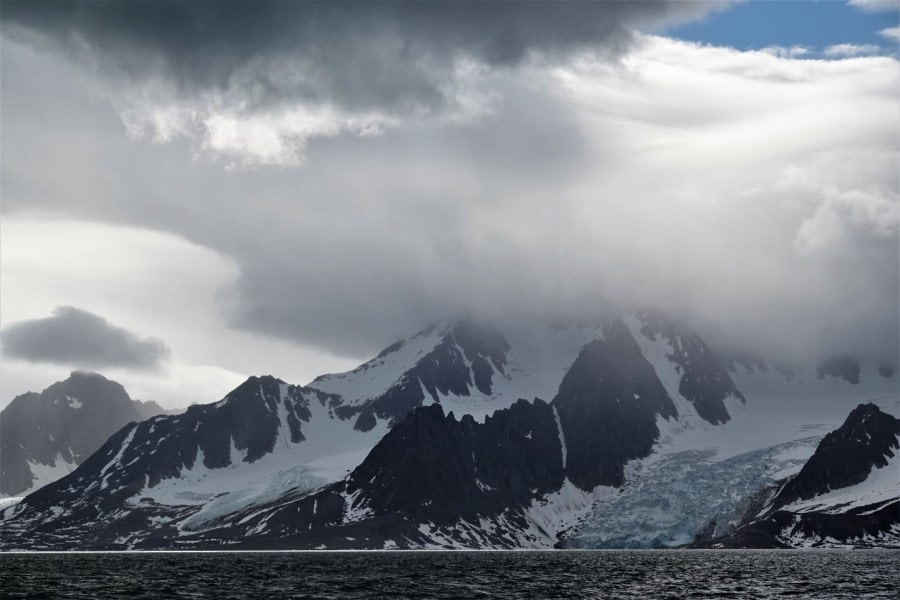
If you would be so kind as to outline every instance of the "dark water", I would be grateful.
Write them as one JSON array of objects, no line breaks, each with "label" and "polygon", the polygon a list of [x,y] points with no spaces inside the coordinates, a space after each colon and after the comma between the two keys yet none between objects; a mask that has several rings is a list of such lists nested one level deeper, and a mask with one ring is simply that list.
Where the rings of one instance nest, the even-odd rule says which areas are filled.
[{"label": "dark water", "polygon": [[0,596],[6,598],[379,598],[781,598],[897,598],[900,587],[900,551],[611,551],[553,552],[203,553],[0,554]]}]

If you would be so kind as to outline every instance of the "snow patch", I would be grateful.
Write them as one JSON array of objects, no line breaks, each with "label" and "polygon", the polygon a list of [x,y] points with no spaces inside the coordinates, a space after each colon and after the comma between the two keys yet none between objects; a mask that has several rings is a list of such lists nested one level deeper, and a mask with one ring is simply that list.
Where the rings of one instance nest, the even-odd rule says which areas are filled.
[{"label": "snow patch", "polygon": [[374,516],[374,511],[370,508],[364,506],[364,503],[358,501],[361,490],[357,490],[350,495],[345,491],[341,494],[344,499],[344,504],[343,523],[347,524],[357,522],[365,519]]},{"label": "snow patch", "polygon": [[444,324],[420,333],[404,341],[390,352],[369,361],[349,372],[321,376],[307,386],[327,393],[340,395],[348,405],[359,405],[367,400],[381,396],[389,389],[411,368],[424,356],[435,348],[447,333],[450,324]]},{"label": "snow patch", "polygon": [[531,529],[547,538],[548,548],[553,546],[563,534],[578,527],[590,513],[594,505],[599,501],[618,493],[618,489],[606,486],[600,486],[589,492],[581,490],[566,478],[562,486],[558,491],[535,500],[524,512]]},{"label": "snow patch", "polygon": [[5,510],[18,504],[24,497],[5,497],[0,499],[0,512]]},{"label": "snow patch", "polygon": [[30,487],[22,492],[22,496],[26,496],[35,491],[67,475],[76,469],[78,465],[73,461],[68,461],[64,459],[61,451],[57,453],[51,464],[45,464],[38,461],[27,461],[28,466],[34,478]]},{"label": "snow patch", "polygon": [[120,467],[122,457],[133,439],[138,428],[138,424],[133,424],[127,436],[123,441],[119,448],[117,453],[104,467],[100,474],[103,478],[99,488],[103,489],[107,488],[109,479],[114,471],[113,467]]},{"label": "snow patch", "polygon": [[567,447],[564,434],[562,428],[560,418],[556,406],[553,406],[553,412],[554,416],[557,426],[560,444],[561,444],[562,462],[563,471],[565,471],[567,463]]}]

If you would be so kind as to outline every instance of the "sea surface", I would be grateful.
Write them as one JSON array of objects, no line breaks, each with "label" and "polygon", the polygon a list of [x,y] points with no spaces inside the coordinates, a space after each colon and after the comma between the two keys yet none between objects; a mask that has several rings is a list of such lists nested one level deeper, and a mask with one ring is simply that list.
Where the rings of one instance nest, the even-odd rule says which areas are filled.
[{"label": "sea surface", "polygon": [[431,552],[353,552],[63,553],[0,554],[0,598],[318,598],[654,598],[897,598],[900,587],[900,551],[876,550],[741,551],[657,551]]}]

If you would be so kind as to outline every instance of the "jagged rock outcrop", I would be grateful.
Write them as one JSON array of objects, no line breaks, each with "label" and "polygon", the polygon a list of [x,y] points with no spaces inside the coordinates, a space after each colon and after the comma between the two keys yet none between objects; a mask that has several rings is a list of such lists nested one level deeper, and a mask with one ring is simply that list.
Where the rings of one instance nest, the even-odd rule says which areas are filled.
[{"label": "jagged rock outcrop", "polygon": [[653,342],[658,339],[666,341],[670,347],[667,356],[676,365],[680,375],[678,393],[690,402],[701,417],[712,424],[721,424],[731,420],[724,400],[733,397],[745,403],[746,399],[734,384],[722,359],[714,353],[699,335],[682,330],[671,318],[659,312],[653,311],[642,311],[635,315],[641,324],[640,333]]},{"label": "jagged rock outcrop", "polygon": [[564,478],[561,441],[551,405],[537,398],[533,403],[522,400],[478,423],[468,414],[457,421],[452,413],[446,415],[438,404],[417,409],[387,434],[348,479],[346,491],[355,495],[355,502],[379,514],[398,512],[418,522],[452,523],[461,519],[472,519],[526,506],[535,498],[560,488]]}]

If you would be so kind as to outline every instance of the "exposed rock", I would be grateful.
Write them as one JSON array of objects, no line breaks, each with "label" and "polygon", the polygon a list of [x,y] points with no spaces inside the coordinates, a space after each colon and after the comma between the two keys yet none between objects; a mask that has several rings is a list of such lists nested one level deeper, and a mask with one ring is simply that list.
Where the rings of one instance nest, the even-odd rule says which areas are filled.
[{"label": "exposed rock", "polygon": [[[383,394],[358,407],[348,407],[341,410],[344,415],[360,413],[355,427],[362,431],[369,431],[375,424],[375,417],[389,420],[392,426],[413,409],[424,404],[427,395],[437,403],[442,395],[469,396],[473,390],[488,395],[492,392],[492,379],[495,371],[503,375],[509,343],[501,333],[492,327],[467,319],[463,319],[455,322],[449,327],[439,343],[402,375],[400,379]],[[380,356],[390,352],[389,347]],[[310,385],[315,388],[315,381]]]},{"label": "exposed rock", "polygon": [[589,490],[599,485],[620,486],[623,480],[625,462],[648,455],[659,435],[656,420],[658,416],[669,418],[677,417],[677,411],[651,365],[644,357],[628,329],[621,321],[614,321],[607,327],[605,339],[592,342],[586,345],[562,381],[558,394],[552,402],[558,413],[567,448],[566,473],[570,480],[582,490]]},{"label": "exposed rock", "polygon": [[95,451],[114,433],[131,421],[140,421],[165,411],[155,403],[132,400],[121,385],[98,374],[75,371],[65,380],[52,385],[40,393],[29,392],[16,397],[0,414],[0,493],[11,496],[20,495],[37,486],[47,484],[50,480],[39,480],[34,472],[56,472],[61,476],[82,462]]},{"label": "exposed rock", "polygon": [[[853,410],[840,428],[826,435],[798,474],[787,481],[778,489],[769,491],[771,498],[761,511],[755,506],[746,515],[743,523],[730,535],[718,539],[698,540],[698,546],[735,548],[750,547],[782,547],[815,546],[835,544],[864,546],[900,547],[900,472],[887,473],[897,480],[884,497],[867,503],[864,492],[854,496],[854,487],[864,483],[875,469],[891,468],[889,462],[900,450],[900,420],[879,410],[874,404],[862,404]],[[828,500],[828,494],[837,490],[848,490],[837,499]]]},{"label": "exposed rock", "polygon": [[725,364],[707,345],[699,335],[681,330],[672,319],[662,313],[654,311],[642,311],[635,316],[644,324],[639,331],[650,340],[656,340],[658,336],[668,341],[671,347],[669,358],[678,366],[681,376],[678,392],[691,403],[702,418],[713,424],[721,424],[731,420],[724,401],[731,396],[745,402],[745,398],[735,385],[727,371]]},{"label": "exposed rock", "polygon": [[861,404],[854,409],[840,428],[827,434],[820,443],[815,452],[798,474],[783,487],[774,501],[775,506],[784,506],[796,500],[808,499],[835,489],[845,488],[865,481],[872,469],[887,466],[889,457],[894,457],[900,447],[897,437],[900,433],[900,420],[881,411],[875,404]]}]

